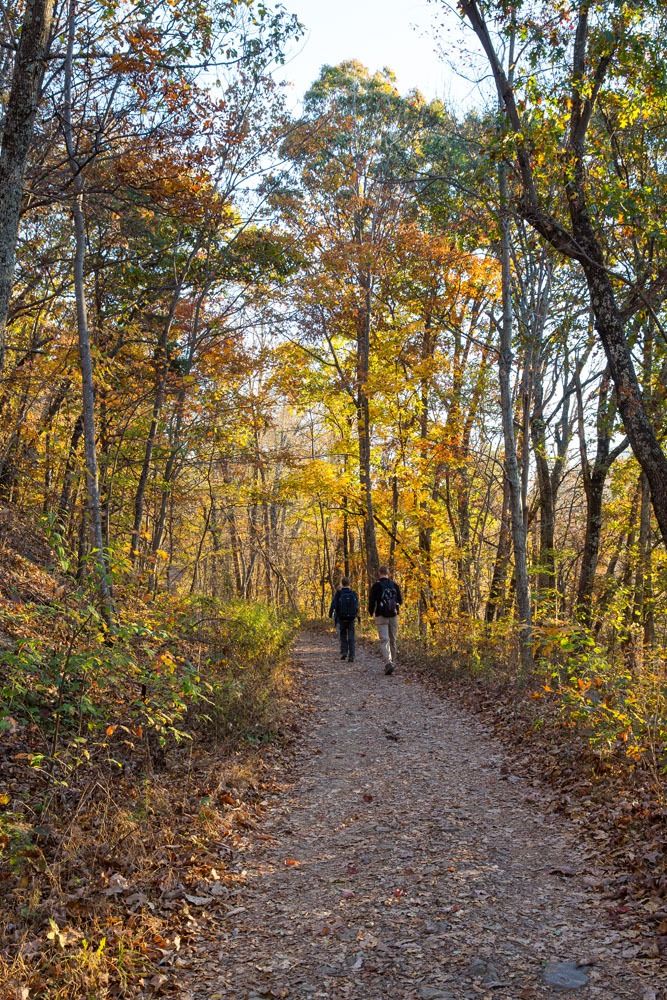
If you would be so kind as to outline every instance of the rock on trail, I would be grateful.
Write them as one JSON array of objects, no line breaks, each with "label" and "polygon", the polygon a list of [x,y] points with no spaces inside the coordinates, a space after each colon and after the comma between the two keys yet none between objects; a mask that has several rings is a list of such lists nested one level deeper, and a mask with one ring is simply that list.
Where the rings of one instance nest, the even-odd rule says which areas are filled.
[{"label": "rock on trail", "polygon": [[242,860],[248,879],[217,928],[217,939],[202,941],[193,959],[188,988],[194,1000],[281,998],[354,998],[360,1000],[462,1000],[484,997],[517,1000],[570,995],[595,1000],[663,998],[666,979],[658,960],[627,958],[628,940],[613,924],[604,900],[595,892],[594,851],[572,824],[541,811],[522,779],[507,780],[509,758],[481,721],[396,673],[386,678],[376,652],[361,647],[354,665],[339,661],[334,636],[306,633],[295,650],[311,681],[315,712],[296,757],[291,786],[268,815],[260,836]]}]

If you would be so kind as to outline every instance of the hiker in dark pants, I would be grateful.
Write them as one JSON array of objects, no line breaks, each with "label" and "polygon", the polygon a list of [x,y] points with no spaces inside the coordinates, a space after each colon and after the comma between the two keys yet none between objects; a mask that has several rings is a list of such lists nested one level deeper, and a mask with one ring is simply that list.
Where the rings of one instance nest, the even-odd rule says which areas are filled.
[{"label": "hiker in dark pants", "polygon": [[342,578],[340,590],[334,595],[329,615],[334,618],[338,628],[340,639],[340,648],[341,660],[347,660],[353,663],[355,656],[355,622],[359,617],[359,601],[357,593],[350,588],[350,580],[347,576]]}]

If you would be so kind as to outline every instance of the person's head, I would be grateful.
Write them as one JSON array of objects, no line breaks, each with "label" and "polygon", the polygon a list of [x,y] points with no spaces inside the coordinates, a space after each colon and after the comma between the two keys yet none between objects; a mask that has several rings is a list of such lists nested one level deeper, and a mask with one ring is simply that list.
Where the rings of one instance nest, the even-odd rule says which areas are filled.
[{"label": "person's head", "polygon": [[342,578],[341,582],[341,586],[344,587],[349,587],[351,582],[351,581],[349,577],[346,576]]},{"label": "person's head", "polygon": [[378,570],[378,577],[381,578],[385,577],[389,577],[389,568],[385,565],[381,565]]}]

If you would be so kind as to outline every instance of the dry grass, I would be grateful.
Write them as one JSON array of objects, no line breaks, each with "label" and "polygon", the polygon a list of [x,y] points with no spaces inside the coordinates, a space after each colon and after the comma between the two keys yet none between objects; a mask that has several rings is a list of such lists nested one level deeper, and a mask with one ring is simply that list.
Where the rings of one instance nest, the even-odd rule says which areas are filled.
[{"label": "dry grass", "polygon": [[25,723],[0,735],[0,780],[11,793],[0,812],[0,1000],[126,1000],[176,989],[189,937],[205,935],[209,923],[244,879],[240,855],[274,788],[280,759],[293,736],[299,687],[286,650],[284,633],[267,634],[264,650],[261,612],[256,610],[254,646],[247,640],[238,659],[231,650],[207,668],[212,681],[211,704],[193,708],[186,720],[190,739],[168,745],[157,770],[146,732],[124,756],[120,741],[116,753],[120,767],[98,758],[80,762],[74,771],[30,767],[30,755],[39,745],[39,726]]}]

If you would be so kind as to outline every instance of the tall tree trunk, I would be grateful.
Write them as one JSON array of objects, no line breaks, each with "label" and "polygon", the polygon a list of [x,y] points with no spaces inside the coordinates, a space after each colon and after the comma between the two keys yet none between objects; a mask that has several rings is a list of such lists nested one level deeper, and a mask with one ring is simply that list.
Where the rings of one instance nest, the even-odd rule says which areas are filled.
[{"label": "tall tree trunk", "polygon": [[[471,550],[470,497],[470,478],[466,466],[458,469],[455,484],[455,489],[457,501],[458,537],[459,554],[457,558],[457,570],[460,588],[459,607],[462,614],[469,615],[473,613],[473,606],[471,576],[472,555]],[[461,455],[461,462],[465,461],[467,456]]]},{"label": "tall tree trunk", "polygon": [[81,413],[75,421],[72,432],[63,474],[61,491],[57,509],[58,520],[62,531],[66,530],[70,519],[72,490],[76,476],[76,454],[83,431],[83,416]]},{"label": "tall tree trunk", "polygon": [[533,667],[531,606],[526,547],[526,530],[523,513],[521,480],[515,441],[511,389],[513,312],[510,261],[510,225],[508,195],[507,168],[506,163],[500,163],[499,171],[502,283],[502,320],[500,328],[499,377],[503,434],[505,450],[505,469],[509,487],[511,522],[514,554],[516,597],[519,626],[519,646],[522,670],[526,675]]},{"label": "tall tree trunk", "polygon": [[508,571],[511,552],[510,505],[510,495],[508,478],[505,474],[503,481],[503,495],[498,542],[493,572],[485,614],[485,621],[489,624],[503,616]]},{"label": "tall tree trunk", "polygon": [[[191,265],[201,245],[201,234],[195,240],[172,293],[168,312],[153,357],[155,369],[155,391],[149,429],[145,443],[143,461],[134,501],[134,515],[130,549],[130,561],[134,564],[139,555],[145,497],[151,465],[152,456],[160,425],[162,410],[166,399],[169,370],[169,338],[184,285]],[[193,344],[191,340],[188,366],[192,360]]]},{"label": "tall tree trunk", "polygon": [[[239,538],[234,504],[228,501],[223,513],[227,523],[232,561],[233,578],[235,587],[235,596],[240,597],[245,596],[245,568]],[[228,487],[232,485],[232,477],[227,458],[222,457],[220,461],[220,466],[224,484]]]},{"label": "tall tree trunk", "polygon": [[5,332],[14,273],[21,205],[25,172],[50,44],[54,5],[54,0],[26,0],[22,27],[14,64],[12,83],[5,112],[0,153],[0,374],[4,368],[6,348]]},{"label": "tall tree trunk", "polygon": [[83,200],[83,175],[76,156],[72,123],[72,95],[73,57],[76,23],[76,0],[70,0],[68,20],[68,35],[65,78],[65,91],[63,115],[66,142],[74,196],[72,205],[75,239],[74,277],[80,366],[82,378],[82,413],[88,508],[93,542],[102,615],[108,626],[112,627],[114,618],[108,565],[103,535],[99,487],[95,417],[95,396],[93,366],[90,336],[88,324],[85,291],[85,265],[86,239]]},{"label": "tall tree trunk", "polygon": [[399,494],[398,479],[395,473],[392,477],[392,497],[391,520],[391,530],[389,556],[388,563],[390,571],[390,575],[393,575],[395,567],[395,556],[398,520]]},{"label": "tall tree trunk", "polygon": [[[419,512],[419,525],[418,536],[420,585],[418,603],[418,624],[420,636],[425,640],[428,635],[428,612],[432,603],[431,551],[432,533],[430,504],[431,500],[430,483],[424,482],[422,490],[417,493],[416,500]],[[419,460],[425,467],[429,428],[430,384],[429,377],[425,373],[420,381],[419,431],[420,447]],[[432,355],[435,347],[435,337],[433,336],[431,311],[427,311],[424,320],[424,328],[421,349],[421,360],[424,364]]]},{"label": "tall tree trunk", "polygon": [[218,510],[212,491],[210,493],[210,508],[211,512],[210,521],[210,530],[213,543],[213,552],[211,558],[211,593],[212,597],[217,598],[221,596],[220,581],[220,562],[221,540],[218,522]]},{"label": "tall tree trunk", "polygon": [[583,394],[578,374],[575,374],[578,412],[578,427],[583,481],[586,500],[586,524],[584,545],[577,589],[577,615],[585,625],[591,626],[593,614],[592,602],[601,541],[603,499],[606,480],[612,464],[628,445],[627,437],[612,450],[610,445],[616,408],[615,401],[609,401],[610,378],[608,371],[603,375],[599,390],[596,422],[597,444],[592,467],[589,461],[586,448]]},{"label": "tall tree trunk", "polygon": [[199,574],[199,568],[204,544],[209,527],[212,508],[209,506],[205,511],[204,525],[201,533],[195,558],[191,583],[189,590],[190,595],[194,594],[198,582]]},{"label": "tall tree trunk", "polygon": [[349,536],[349,524],[348,499],[345,495],[342,499],[343,521],[343,532],[342,536],[343,546],[343,555],[344,575],[349,578],[350,576],[350,559]]},{"label": "tall tree trunk", "polygon": [[547,445],[543,409],[543,388],[541,371],[534,377],[533,394],[533,411],[530,422],[530,430],[535,458],[539,496],[539,525],[540,533],[539,556],[539,566],[537,585],[539,594],[544,597],[553,589],[555,576],[555,499],[547,456]]},{"label": "tall tree trunk", "polygon": [[236,594],[239,598],[245,596],[245,573],[242,563],[235,512],[233,506],[229,506],[226,512],[226,516],[230,539],[230,544]]},{"label": "tall tree trunk", "polygon": [[602,514],[604,490],[608,470],[606,464],[597,464],[593,469],[585,485],[586,501],[586,524],[584,546],[578,584],[577,599],[578,615],[585,625],[590,625],[592,620],[592,601],[595,578],[599,555],[602,526]]},{"label": "tall tree trunk", "polygon": [[318,500],[318,505],[320,517],[320,522],[323,538],[323,566],[329,586],[333,595],[335,591],[334,574],[330,553],[327,531],[327,525],[325,520],[323,504]]},{"label": "tall tree trunk", "polygon": [[154,556],[161,547],[166,522],[169,500],[173,490],[174,481],[176,477],[176,463],[181,447],[180,435],[183,419],[183,407],[185,400],[185,391],[181,390],[177,399],[175,420],[171,432],[170,447],[162,477],[160,505],[154,524],[151,546],[151,552]]},{"label": "tall tree trunk", "polygon": [[357,337],[357,369],[356,384],[360,479],[362,488],[364,510],[363,527],[368,580],[376,580],[379,568],[379,559],[375,526],[372,490],[371,461],[371,434],[369,404],[366,388],[369,372],[371,313],[371,275],[366,269],[362,279],[363,303],[359,311]]},{"label": "tall tree trunk", "polygon": [[418,604],[419,632],[422,638],[426,638],[428,634],[428,613],[432,604],[432,558],[431,554],[432,530],[430,526],[421,526],[418,537],[420,572],[420,588]]},{"label": "tall tree trunk", "polygon": [[134,500],[134,513],[130,547],[130,560],[133,565],[139,556],[140,550],[141,529],[143,520],[145,496],[151,467],[152,456],[159,428],[162,409],[166,395],[167,371],[166,344],[166,337],[163,336],[155,356],[156,370],[156,383],[150,424],[144,447],[144,453],[141,469]]},{"label": "tall tree trunk", "polygon": [[653,592],[651,546],[651,511],[649,487],[645,474],[643,472],[640,481],[640,516],[634,601],[633,620],[643,626],[643,639],[645,645],[652,645],[655,638],[655,628],[652,602]]}]

